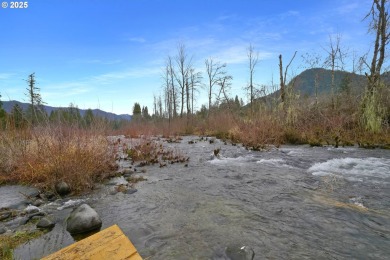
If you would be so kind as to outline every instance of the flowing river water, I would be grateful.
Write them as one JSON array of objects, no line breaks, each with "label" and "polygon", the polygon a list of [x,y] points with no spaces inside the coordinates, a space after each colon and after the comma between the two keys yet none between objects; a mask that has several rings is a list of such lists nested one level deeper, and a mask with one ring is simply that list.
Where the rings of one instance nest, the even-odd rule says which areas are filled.
[{"label": "flowing river water", "polygon": [[[297,146],[284,146],[261,152],[249,151],[240,145],[234,146],[215,139],[214,143],[199,140],[195,137],[185,137],[180,143],[163,143],[190,158],[187,168],[184,164],[174,164],[161,168],[157,165],[144,167],[145,173],[138,173],[148,179],[136,184],[137,193],[109,195],[109,186],[102,185],[99,189],[86,196],[45,206],[53,215],[57,223],[52,231],[17,248],[14,253],[16,259],[35,259],[49,254],[75,242],[66,230],[65,218],[71,210],[66,205],[85,201],[95,209],[103,220],[103,229],[117,223],[130,239],[143,257],[147,259],[226,259],[225,248],[232,245],[251,247],[255,253],[255,259],[389,259],[390,253],[390,150],[365,150],[354,147],[344,148]],[[213,150],[220,148],[220,157],[213,156]],[[188,144],[190,140],[195,140],[195,144]],[[128,166],[124,160],[122,167]]]}]

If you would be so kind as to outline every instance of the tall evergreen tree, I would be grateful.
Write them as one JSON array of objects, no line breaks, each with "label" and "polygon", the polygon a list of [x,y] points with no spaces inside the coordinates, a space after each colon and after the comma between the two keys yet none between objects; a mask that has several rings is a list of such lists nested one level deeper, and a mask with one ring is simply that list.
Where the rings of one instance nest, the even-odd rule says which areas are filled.
[{"label": "tall evergreen tree", "polygon": [[45,104],[42,100],[40,93],[39,94],[40,89],[36,86],[35,73],[33,73],[29,75],[27,80],[28,86],[26,95],[29,101],[30,105],[28,109],[27,114],[28,118],[33,125],[40,121],[44,118],[45,114],[44,110],[42,106]]},{"label": "tall evergreen tree", "polygon": [[137,120],[138,119],[142,117],[142,112],[140,104],[137,102],[136,102],[133,107],[133,119]]}]

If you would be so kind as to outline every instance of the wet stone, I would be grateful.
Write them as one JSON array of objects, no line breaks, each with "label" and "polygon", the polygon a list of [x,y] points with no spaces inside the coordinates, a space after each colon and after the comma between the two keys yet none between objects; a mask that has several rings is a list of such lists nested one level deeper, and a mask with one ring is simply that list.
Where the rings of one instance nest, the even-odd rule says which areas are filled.
[{"label": "wet stone", "polygon": [[100,229],[102,225],[102,221],[96,211],[86,204],[82,204],[71,212],[67,220],[67,225],[66,230],[72,235],[84,233],[98,229]]},{"label": "wet stone", "polygon": [[248,246],[244,246],[240,247],[236,246],[230,246],[226,248],[225,252],[228,259],[235,260],[253,260],[255,254],[252,248]]},{"label": "wet stone", "polygon": [[52,229],[55,225],[55,223],[51,220],[47,218],[43,218],[38,222],[36,227],[39,229]]},{"label": "wet stone", "polygon": [[118,191],[117,187],[111,187],[109,190],[109,194],[112,195],[114,195],[118,193]]},{"label": "wet stone", "polygon": [[44,216],[47,214],[45,212],[41,211],[37,212],[36,212],[28,215],[29,218],[31,219],[37,216],[42,217],[40,216]]},{"label": "wet stone", "polygon": [[131,189],[128,189],[123,193],[128,194],[132,194],[138,191],[138,190],[134,188],[129,188]]},{"label": "wet stone", "polygon": [[34,188],[30,188],[32,189],[31,191],[27,193],[27,196],[30,198],[34,198],[38,196],[39,196],[40,192],[40,191]]},{"label": "wet stone", "polygon": [[135,172],[131,169],[124,169],[123,172],[122,172],[125,177],[127,177],[124,175],[128,175],[129,176],[133,174]]},{"label": "wet stone", "polygon": [[39,220],[43,217],[41,216],[37,216],[39,215],[35,216],[32,216],[30,219],[34,221],[35,220]]},{"label": "wet stone", "polygon": [[2,234],[6,233],[7,230],[3,227],[0,227],[0,234]]},{"label": "wet stone", "polygon": [[44,202],[42,199],[38,199],[34,201],[33,200],[32,205],[37,207],[41,206]]},{"label": "wet stone", "polygon": [[50,201],[54,201],[56,198],[54,193],[52,192],[45,192],[44,195],[46,199]]},{"label": "wet stone", "polygon": [[40,211],[41,210],[37,207],[32,205],[29,205],[29,207],[28,205],[24,211],[25,212],[28,214],[36,213]]},{"label": "wet stone", "polygon": [[11,217],[12,213],[11,211],[4,211],[6,212],[1,212],[0,215],[0,221],[6,220],[7,219]]},{"label": "wet stone", "polygon": [[69,184],[63,181],[60,182],[55,185],[55,189],[56,191],[60,196],[64,196],[70,193],[71,192],[71,188],[70,188]]},{"label": "wet stone", "polygon": [[30,218],[25,216],[23,217],[18,217],[13,220],[10,221],[6,223],[6,226],[10,228],[10,229],[14,229],[19,227],[20,226],[24,225],[28,222]]},{"label": "wet stone", "polygon": [[117,186],[122,185],[127,185],[128,182],[123,178],[125,177],[120,176],[122,177],[116,177],[111,179],[107,184],[108,185],[113,185]]}]

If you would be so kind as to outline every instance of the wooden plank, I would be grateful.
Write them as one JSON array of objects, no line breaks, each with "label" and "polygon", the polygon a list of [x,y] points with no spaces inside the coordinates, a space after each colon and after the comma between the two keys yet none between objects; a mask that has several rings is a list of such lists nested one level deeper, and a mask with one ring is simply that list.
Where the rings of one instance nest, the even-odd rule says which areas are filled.
[{"label": "wooden plank", "polygon": [[75,243],[52,254],[41,259],[44,260],[70,260],[76,259],[85,260],[89,259],[98,260],[104,260],[108,259],[113,260],[118,260],[122,259],[131,260],[142,260],[142,257],[138,253],[134,246],[117,225],[113,225],[89,237]]}]

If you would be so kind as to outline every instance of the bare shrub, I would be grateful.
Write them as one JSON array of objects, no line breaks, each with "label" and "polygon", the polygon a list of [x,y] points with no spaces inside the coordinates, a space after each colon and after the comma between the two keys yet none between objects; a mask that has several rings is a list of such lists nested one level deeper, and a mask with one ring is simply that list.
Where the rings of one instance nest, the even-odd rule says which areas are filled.
[{"label": "bare shrub", "polygon": [[105,136],[101,133],[94,131],[62,126],[40,127],[31,129],[23,134],[12,132],[4,133],[1,138],[0,153],[8,149],[7,157],[0,162],[0,178],[1,182],[11,182],[32,185],[45,189],[53,189],[55,184],[61,180],[67,182],[71,187],[73,192],[78,193],[87,189],[92,189],[95,181],[101,180],[108,176],[114,167],[115,163],[114,155]]}]

